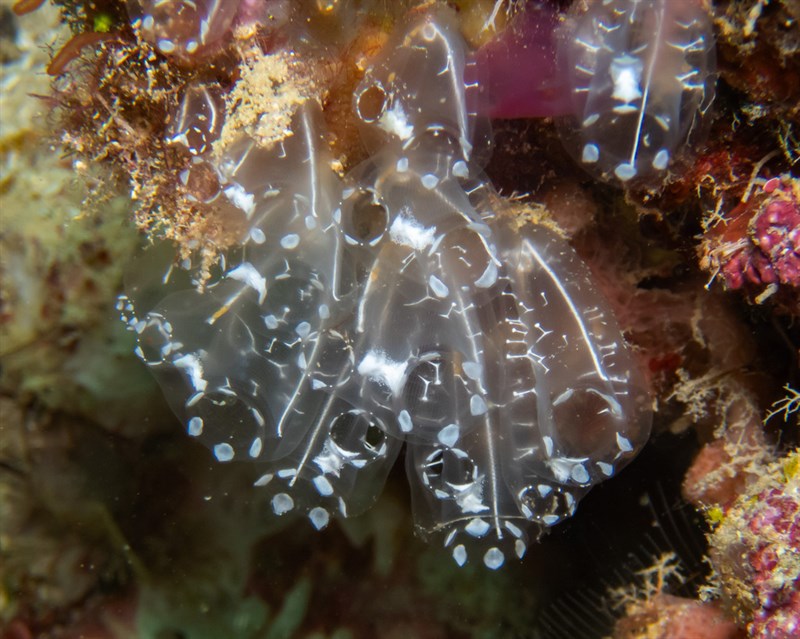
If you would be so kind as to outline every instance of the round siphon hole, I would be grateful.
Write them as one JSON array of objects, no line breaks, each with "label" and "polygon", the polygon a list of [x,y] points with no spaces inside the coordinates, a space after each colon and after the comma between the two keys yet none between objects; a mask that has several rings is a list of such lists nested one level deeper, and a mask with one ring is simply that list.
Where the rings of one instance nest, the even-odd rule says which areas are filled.
[{"label": "round siphon hole", "polygon": [[385,442],[387,437],[374,418],[369,414],[360,410],[354,409],[342,413],[335,417],[331,427],[329,436],[332,442],[340,452],[346,454],[349,460],[359,456],[364,461],[369,462],[379,457],[381,453],[381,448]]},{"label": "round siphon hole", "polygon": [[450,449],[437,448],[426,457],[421,465],[423,481],[427,488],[435,494],[442,494],[452,495],[459,490],[472,484],[476,481],[476,471],[474,461],[463,452]]},{"label": "round siphon hole", "polygon": [[364,436],[364,442],[369,449],[376,452],[379,450],[386,438],[385,434],[378,426],[373,423],[370,423]]},{"label": "round siphon hole", "polygon": [[591,388],[576,388],[571,390],[569,397],[552,408],[553,419],[558,431],[558,440],[566,455],[577,457],[589,456],[595,458],[605,458],[609,450],[615,446],[617,432],[626,425],[621,416],[616,414],[620,410],[613,398]]},{"label": "round siphon hole", "polygon": [[346,235],[362,243],[371,243],[378,239],[385,231],[388,223],[388,214],[385,207],[373,201],[371,194],[364,192],[357,195],[349,212],[343,219],[343,229]]},{"label": "round siphon hole", "polygon": [[386,94],[382,87],[378,85],[373,85],[361,93],[357,101],[357,111],[362,120],[369,123],[373,122],[379,118],[384,110],[386,99]]}]

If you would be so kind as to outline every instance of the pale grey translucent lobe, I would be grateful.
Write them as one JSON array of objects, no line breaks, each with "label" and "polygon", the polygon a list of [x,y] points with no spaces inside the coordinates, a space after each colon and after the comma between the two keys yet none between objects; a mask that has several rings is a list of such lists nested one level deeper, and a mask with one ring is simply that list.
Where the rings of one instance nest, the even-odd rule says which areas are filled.
[{"label": "pale grey translucent lobe", "polygon": [[583,3],[576,3],[559,33],[559,69],[567,76],[571,90],[572,112],[560,120],[560,130],[566,146],[585,169],[602,179],[619,184],[662,172],[668,167],[670,159],[703,131],[705,116],[714,98],[716,78],[714,39],[710,16],[701,3],[694,0],[591,0],[585,12]]},{"label": "pale grey translucent lobe", "polygon": [[428,149],[447,149],[452,154],[476,161],[487,158],[490,141],[488,123],[476,114],[479,90],[474,62],[462,37],[455,17],[448,12],[438,11],[418,18],[400,30],[368,68],[354,95],[354,111],[361,121],[362,137],[367,147],[376,152],[387,143],[399,143],[400,147],[407,148],[419,144],[423,138]]},{"label": "pale grey translucent lobe", "polygon": [[171,405],[185,424],[190,435],[209,447],[220,462],[245,460],[262,464],[264,477],[275,476],[276,481],[264,481],[274,513],[306,512],[316,527],[321,527],[327,513],[353,514],[367,508],[376,497],[399,450],[400,441],[388,438],[372,416],[336,397],[336,388],[348,382],[353,373],[353,354],[349,332],[340,330],[343,317],[351,317],[353,274],[343,271],[342,236],[334,219],[343,185],[330,168],[330,159],[321,141],[317,109],[308,104],[300,110],[293,124],[294,135],[272,150],[261,149],[245,138],[221,161],[220,175],[248,228],[242,249],[227,256],[221,270],[203,290],[197,288],[182,269],[165,266],[163,259],[154,259],[142,269],[133,269],[127,285],[129,299],[121,300],[121,310],[140,341],[137,352],[152,367]]},{"label": "pale grey translucent lobe", "polygon": [[304,513],[315,528],[324,528],[334,516],[356,515],[374,501],[404,441],[415,522],[422,535],[439,534],[456,563],[479,562],[493,571],[525,553],[531,527],[536,535],[574,513],[582,494],[629,463],[648,436],[651,415],[635,364],[607,303],[594,286],[588,270],[564,239],[542,227],[516,225],[470,155],[471,118],[465,98],[466,48],[447,14],[434,12],[413,22],[365,75],[366,85],[382,78],[387,108],[403,108],[407,118],[403,135],[389,135],[380,117],[361,117],[365,135],[383,136],[383,148],[342,180],[331,171],[316,108],[307,103],[296,115],[292,136],[269,151],[244,138],[218,165],[224,196],[239,211],[244,227],[241,249],[229,252],[204,290],[194,285],[191,265],[173,266],[165,253],[132,272],[118,310],[138,339],[137,353],[153,370],[190,436],[206,445],[220,463],[257,462],[262,471],[256,485],[273,515]]}]

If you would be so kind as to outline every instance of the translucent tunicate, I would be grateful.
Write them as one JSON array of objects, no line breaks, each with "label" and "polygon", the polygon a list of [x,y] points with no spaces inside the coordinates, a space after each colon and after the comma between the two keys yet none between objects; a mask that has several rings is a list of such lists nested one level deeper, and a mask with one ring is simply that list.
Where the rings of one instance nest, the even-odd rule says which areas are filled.
[{"label": "translucent tunicate", "polygon": [[167,129],[167,139],[171,144],[183,145],[192,156],[202,156],[209,152],[213,143],[217,140],[221,132],[224,121],[224,99],[219,88],[215,86],[197,85],[189,85],[182,93],[177,110],[173,114]]},{"label": "translucent tunicate", "polygon": [[583,14],[584,3],[578,2],[559,33],[560,70],[567,76],[572,96],[571,114],[561,119],[560,126],[565,145],[585,169],[605,180],[622,183],[637,177],[663,172],[688,140],[702,129],[702,121],[714,98],[716,77],[714,40],[710,17],[699,0],[592,0]]},{"label": "translucent tunicate", "polygon": [[[217,277],[200,291],[191,272],[154,260],[152,270],[137,267],[118,306],[128,327],[138,336],[137,353],[152,369],[189,435],[206,445],[220,462],[250,461],[262,469],[256,484],[273,514],[304,513],[315,528],[323,528],[334,515],[349,516],[370,506],[404,443],[415,523],[423,536],[439,535],[457,563],[478,560],[492,570],[525,553],[530,538],[574,513],[581,495],[630,461],[649,435],[650,411],[635,361],[607,304],[573,249],[552,230],[517,224],[471,157],[465,46],[448,15],[436,12],[416,18],[367,72],[353,99],[369,144],[383,134],[383,147],[342,180],[331,169],[320,126],[319,107],[309,101],[299,108],[292,125],[293,134],[269,149],[246,137],[229,148],[217,166],[224,196],[237,207],[245,230],[239,250],[228,252]],[[410,134],[397,137],[378,120],[365,118],[360,100],[380,80],[387,109],[402,108]]]},{"label": "translucent tunicate", "polygon": [[127,0],[130,17],[135,20],[144,38],[152,43],[158,51],[170,57],[187,59],[193,56],[199,56],[220,45],[221,40],[229,34],[241,0]]}]

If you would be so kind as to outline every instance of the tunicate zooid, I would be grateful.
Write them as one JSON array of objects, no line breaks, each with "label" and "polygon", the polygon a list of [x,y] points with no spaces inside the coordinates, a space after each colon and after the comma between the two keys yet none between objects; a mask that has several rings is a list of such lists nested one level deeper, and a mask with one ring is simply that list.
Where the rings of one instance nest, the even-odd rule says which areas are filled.
[{"label": "tunicate zooid", "polygon": [[587,3],[576,2],[559,33],[559,68],[569,81],[572,106],[568,115],[560,119],[560,130],[567,148],[587,171],[607,181],[624,183],[635,178],[663,172],[677,153],[703,130],[703,121],[714,98],[716,81],[714,37],[709,15],[701,0],[592,0]]}]

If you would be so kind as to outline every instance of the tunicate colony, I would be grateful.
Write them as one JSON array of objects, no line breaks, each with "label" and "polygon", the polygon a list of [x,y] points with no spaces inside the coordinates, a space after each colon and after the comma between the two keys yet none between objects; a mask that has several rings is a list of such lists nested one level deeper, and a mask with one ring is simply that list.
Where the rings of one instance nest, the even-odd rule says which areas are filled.
[{"label": "tunicate colony", "polygon": [[131,269],[118,309],[138,340],[137,354],[149,365],[190,436],[206,445],[220,462],[249,460],[263,470],[257,482],[274,514],[301,512],[320,530],[337,514],[346,517],[363,512],[374,502],[404,443],[415,523],[423,535],[438,534],[459,565],[476,556],[491,570],[526,552],[529,528],[537,535],[574,513],[579,499],[595,484],[615,474],[634,457],[649,435],[651,416],[645,385],[606,300],[593,285],[590,273],[567,242],[550,228],[521,223],[507,212],[480,169],[490,145],[488,124],[474,112],[478,91],[471,55],[450,13],[435,10],[407,24],[370,65],[355,93],[353,106],[370,158],[343,179],[332,170],[318,105],[310,99],[297,108],[290,137],[267,150],[245,136],[220,159],[211,159],[210,146],[221,128],[222,99],[204,87],[188,88],[170,134],[172,143],[186,145],[195,160],[184,179],[211,185],[202,196],[242,219],[241,248],[226,253],[215,276],[201,288],[191,264],[174,265],[169,251],[156,248]]}]

